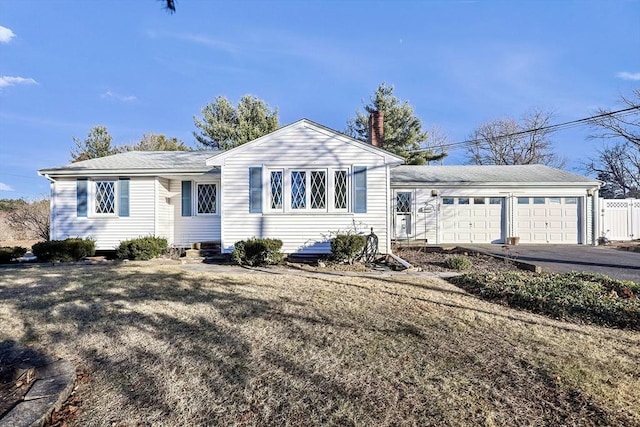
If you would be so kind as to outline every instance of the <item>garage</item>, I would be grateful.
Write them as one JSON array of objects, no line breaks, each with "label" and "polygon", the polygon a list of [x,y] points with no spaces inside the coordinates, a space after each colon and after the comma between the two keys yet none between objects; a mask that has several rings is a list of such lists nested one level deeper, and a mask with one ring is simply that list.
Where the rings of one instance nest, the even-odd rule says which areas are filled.
[{"label": "garage", "polygon": [[575,244],[579,243],[580,228],[579,217],[579,206],[577,197],[517,197],[516,204],[516,215],[517,233],[522,243],[552,243]]},{"label": "garage", "polygon": [[500,243],[504,241],[504,216],[505,199],[501,197],[441,197],[441,238],[443,243]]},{"label": "garage", "polygon": [[601,183],[594,179],[543,165],[439,166],[433,165],[425,166],[403,165],[391,169],[392,208],[390,222],[396,228],[391,236],[397,240],[418,241],[430,244],[445,244],[484,243],[503,244],[511,238],[518,238],[521,243],[558,244],[594,244],[600,234],[597,221],[598,215],[598,190]]}]

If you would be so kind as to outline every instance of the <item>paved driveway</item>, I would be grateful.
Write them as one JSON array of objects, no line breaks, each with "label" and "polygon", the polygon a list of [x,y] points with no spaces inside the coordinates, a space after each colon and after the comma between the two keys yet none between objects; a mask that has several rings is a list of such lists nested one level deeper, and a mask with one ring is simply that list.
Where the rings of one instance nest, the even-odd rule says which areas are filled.
[{"label": "paved driveway", "polygon": [[[640,253],[624,251],[604,246],[562,245],[536,245],[523,244],[515,246],[510,246],[511,255],[518,260],[537,265],[541,267],[543,272],[559,272],[584,271],[604,274],[613,278],[631,280],[640,283]],[[469,249],[504,256],[506,252],[500,244],[474,244],[470,245],[460,245]]]}]

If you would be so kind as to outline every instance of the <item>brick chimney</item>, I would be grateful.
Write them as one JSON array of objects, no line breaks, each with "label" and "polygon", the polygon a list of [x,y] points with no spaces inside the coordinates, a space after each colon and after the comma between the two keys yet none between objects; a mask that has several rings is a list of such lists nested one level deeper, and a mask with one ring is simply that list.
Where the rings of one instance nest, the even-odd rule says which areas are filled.
[{"label": "brick chimney", "polygon": [[380,111],[374,111],[369,115],[368,126],[369,133],[368,142],[372,145],[381,148],[384,138],[384,132],[383,128],[384,118],[384,113]]}]

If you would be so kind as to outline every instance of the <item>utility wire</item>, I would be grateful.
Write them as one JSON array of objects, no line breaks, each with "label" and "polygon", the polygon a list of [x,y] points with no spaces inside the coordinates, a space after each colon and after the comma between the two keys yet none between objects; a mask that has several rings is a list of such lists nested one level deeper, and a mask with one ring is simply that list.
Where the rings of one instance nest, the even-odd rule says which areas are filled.
[{"label": "utility wire", "polygon": [[[501,135],[496,138],[500,139],[515,136],[524,135],[544,130],[555,131],[581,126],[587,124],[594,119],[605,117],[624,117],[632,115],[636,112],[635,110],[640,111],[640,105],[633,105],[631,107],[615,111],[603,113],[585,118],[570,121],[517,132]],[[435,149],[440,149],[473,144],[483,141],[480,139],[472,139],[463,141],[439,145],[435,147],[415,150],[411,150],[414,152],[433,151]]]}]

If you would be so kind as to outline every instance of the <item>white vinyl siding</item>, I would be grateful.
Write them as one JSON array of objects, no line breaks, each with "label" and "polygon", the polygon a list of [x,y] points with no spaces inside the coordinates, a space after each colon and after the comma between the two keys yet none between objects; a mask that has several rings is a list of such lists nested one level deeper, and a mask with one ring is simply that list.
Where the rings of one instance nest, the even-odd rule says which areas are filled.
[{"label": "white vinyl siding", "polygon": [[[173,233],[172,240],[174,245],[181,247],[189,247],[191,243],[210,241],[220,241],[220,215],[216,214],[197,214],[197,206],[192,209],[193,216],[182,216],[182,180],[193,180],[192,193],[197,191],[198,184],[216,184],[217,196],[218,200],[225,191],[219,191],[219,181],[208,178],[192,178],[171,179],[169,183],[170,193],[174,195],[171,199],[171,203],[173,220]],[[197,194],[192,194],[191,203],[196,204],[197,198]],[[219,203],[215,209],[219,213]],[[247,182],[245,172],[245,183]]]},{"label": "white vinyl siding", "polygon": [[[279,136],[278,139],[265,142],[266,149],[257,144],[250,150],[240,150],[227,157],[223,167],[221,205],[224,232],[223,251],[231,252],[234,242],[252,237],[262,237],[277,238],[283,240],[283,252],[326,253],[330,251],[329,238],[339,231],[345,232],[350,231],[368,234],[372,226],[380,241],[380,250],[384,252],[387,239],[387,167],[381,154],[364,149],[356,143],[348,143],[334,135],[318,132],[311,128],[301,127]],[[367,166],[367,213],[354,213],[345,209],[334,210],[334,193],[333,174],[335,170],[346,170],[349,183],[354,165]],[[248,168],[263,165],[263,189],[264,213],[249,213],[248,203],[249,197]],[[325,171],[325,208],[311,209],[310,190],[310,171]],[[290,187],[291,171],[305,171],[305,209],[292,210]],[[284,207],[272,208],[271,172],[283,171],[284,185],[283,195]],[[349,198],[354,197],[349,190]]]},{"label": "white vinyl siding", "polygon": [[[131,178],[129,192],[130,200],[129,217],[119,217],[115,214],[109,214],[95,215],[91,201],[95,194],[92,189],[94,182],[89,180],[89,201],[88,217],[78,217],[76,213],[77,206],[76,185],[76,179],[58,179],[53,186],[54,196],[56,202],[52,214],[53,222],[52,226],[53,234],[51,238],[55,240],[61,240],[73,237],[90,237],[96,240],[96,250],[114,250],[121,241],[151,234],[156,234],[155,207],[155,178]],[[118,177],[99,180],[117,182]]]}]

